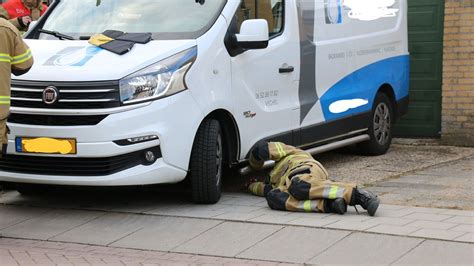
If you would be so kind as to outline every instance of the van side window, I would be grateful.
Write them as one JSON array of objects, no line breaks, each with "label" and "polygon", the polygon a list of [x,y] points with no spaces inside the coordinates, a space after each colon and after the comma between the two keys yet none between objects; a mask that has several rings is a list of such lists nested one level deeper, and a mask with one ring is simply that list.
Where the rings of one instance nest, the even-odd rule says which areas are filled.
[{"label": "van side window", "polygon": [[269,29],[270,37],[277,35],[283,31],[284,19],[284,0],[242,0],[240,8],[237,10],[238,26],[239,30],[243,21],[250,19],[266,19],[269,25]]}]

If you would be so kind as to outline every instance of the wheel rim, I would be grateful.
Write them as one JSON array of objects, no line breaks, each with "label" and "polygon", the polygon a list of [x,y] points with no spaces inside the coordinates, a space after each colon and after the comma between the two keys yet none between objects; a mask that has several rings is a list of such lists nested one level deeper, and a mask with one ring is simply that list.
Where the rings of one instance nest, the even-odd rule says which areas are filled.
[{"label": "wheel rim", "polygon": [[377,107],[375,111],[373,124],[374,134],[375,137],[379,145],[385,145],[389,140],[390,133],[391,129],[391,123],[390,110],[387,104],[385,103],[380,103]]},{"label": "wheel rim", "polygon": [[216,149],[216,186],[218,186],[220,185],[222,170],[222,156],[223,158],[222,151],[222,140],[220,135],[218,135]]}]

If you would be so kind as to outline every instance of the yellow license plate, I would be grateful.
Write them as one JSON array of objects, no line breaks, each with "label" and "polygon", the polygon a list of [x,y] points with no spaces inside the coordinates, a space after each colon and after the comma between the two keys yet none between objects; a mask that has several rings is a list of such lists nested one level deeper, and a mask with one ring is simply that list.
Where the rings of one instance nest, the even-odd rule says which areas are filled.
[{"label": "yellow license plate", "polygon": [[27,137],[17,137],[15,142],[16,146],[16,151],[20,153],[28,153],[51,154],[63,154],[61,155],[76,154],[77,152],[77,147],[75,139],[62,139],[42,137],[35,138]]}]

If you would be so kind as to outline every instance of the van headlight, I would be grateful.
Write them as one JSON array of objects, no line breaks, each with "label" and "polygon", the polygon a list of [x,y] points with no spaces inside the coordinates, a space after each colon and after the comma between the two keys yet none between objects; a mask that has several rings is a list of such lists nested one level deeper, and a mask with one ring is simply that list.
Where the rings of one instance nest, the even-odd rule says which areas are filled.
[{"label": "van headlight", "polygon": [[187,89],[185,82],[185,75],[197,57],[197,48],[193,47],[145,68],[120,80],[120,96],[123,104],[128,104],[152,100],[172,95]]}]

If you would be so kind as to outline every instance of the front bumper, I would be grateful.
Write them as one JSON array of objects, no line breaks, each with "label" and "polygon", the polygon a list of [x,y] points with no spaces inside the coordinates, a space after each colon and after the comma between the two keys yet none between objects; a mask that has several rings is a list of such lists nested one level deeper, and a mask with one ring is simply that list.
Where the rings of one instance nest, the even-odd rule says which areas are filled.
[{"label": "front bumper", "polygon": [[183,170],[166,164],[162,159],[160,159],[151,166],[140,165],[106,176],[83,176],[57,175],[38,175],[21,173],[7,172],[0,172],[0,180],[6,182],[21,183],[44,184],[83,186],[122,186],[145,185],[164,183],[176,183],[183,180],[187,173]]},{"label": "front bumper", "polygon": [[[97,125],[89,126],[44,126],[9,123],[10,130],[9,141],[6,158],[25,156],[37,158],[38,163],[45,162],[44,168],[51,168],[51,173],[42,171],[31,171],[26,164],[24,170],[18,168],[0,167],[0,181],[10,182],[90,186],[115,186],[138,185],[181,182],[186,176],[195,133],[202,119],[202,113],[195,103],[189,92],[185,91],[170,97],[159,100],[138,108],[114,113],[109,115]],[[64,171],[64,167],[54,162],[81,160],[103,160],[132,154],[154,148],[159,147],[162,157],[151,165],[137,164],[114,171],[109,172],[89,170],[86,176],[73,171]],[[62,139],[67,138],[73,138],[77,140],[77,155],[36,155],[17,153],[15,149],[15,137],[46,137]],[[118,145],[116,141],[132,138],[153,135],[159,138],[131,145]],[[55,168],[62,170],[54,172]]]}]

